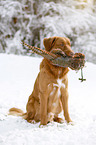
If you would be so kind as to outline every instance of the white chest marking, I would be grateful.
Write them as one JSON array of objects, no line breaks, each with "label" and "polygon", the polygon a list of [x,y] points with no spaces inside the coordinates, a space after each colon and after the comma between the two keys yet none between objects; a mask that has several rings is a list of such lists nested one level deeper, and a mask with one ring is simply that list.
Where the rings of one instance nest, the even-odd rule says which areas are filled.
[{"label": "white chest marking", "polygon": [[65,88],[65,84],[63,82],[62,84],[62,79],[57,79],[58,87],[61,88],[61,87]]},{"label": "white chest marking", "polygon": [[59,88],[58,91],[58,98],[61,94],[60,88],[62,87],[65,88],[65,84],[63,82],[62,84],[62,79],[57,79],[57,84],[53,84],[54,87],[58,87]]},{"label": "white chest marking", "polygon": [[62,84],[62,79],[57,79],[57,84],[53,84],[54,88],[55,86],[60,88],[62,87],[65,88],[65,84],[63,82]]},{"label": "white chest marking", "polygon": [[[54,84],[53,82],[53,89],[51,93],[50,94],[51,97],[54,93],[55,95],[56,87],[58,87],[58,98],[61,94],[60,88],[62,87],[65,88],[65,85],[62,81],[62,79],[57,79],[57,84]],[[50,84],[47,86],[50,87]],[[55,106],[55,104],[52,105]]]}]

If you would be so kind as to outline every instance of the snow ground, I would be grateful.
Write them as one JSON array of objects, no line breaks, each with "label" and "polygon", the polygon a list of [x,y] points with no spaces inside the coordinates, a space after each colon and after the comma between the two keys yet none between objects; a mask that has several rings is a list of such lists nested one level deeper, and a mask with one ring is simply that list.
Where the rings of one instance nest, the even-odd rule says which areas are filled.
[{"label": "snow ground", "polygon": [[31,57],[25,56],[19,56],[3,54],[0,54],[0,145],[50,145],[86,145],[96,145],[96,85],[96,65],[90,63],[86,63],[86,67],[84,69],[84,77],[87,79],[86,82],[81,83],[78,79],[80,76],[80,72],[76,73],[76,72],[71,70],[68,75],[69,79],[69,111],[71,118],[73,121],[74,125],[68,124],[66,122],[62,124],[60,124],[53,122],[42,128],[39,128],[39,123],[35,124],[30,124],[24,120],[20,117],[9,116],[7,115],[8,111],[9,108],[13,107],[17,107],[25,111],[28,98],[28,97],[31,93],[33,88],[34,82],[39,70],[39,65],[42,59],[40,58]]}]

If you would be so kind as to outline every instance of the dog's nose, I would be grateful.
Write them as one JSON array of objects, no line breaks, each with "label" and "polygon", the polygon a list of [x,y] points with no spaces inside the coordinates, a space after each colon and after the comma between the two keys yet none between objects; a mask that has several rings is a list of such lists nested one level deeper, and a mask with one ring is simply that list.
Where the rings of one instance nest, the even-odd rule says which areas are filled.
[{"label": "dog's nose", "polygon": [[68,44],[66,47],[66,52],[65,52],[68,56],[72,57],[74,54],[74,52]]}]

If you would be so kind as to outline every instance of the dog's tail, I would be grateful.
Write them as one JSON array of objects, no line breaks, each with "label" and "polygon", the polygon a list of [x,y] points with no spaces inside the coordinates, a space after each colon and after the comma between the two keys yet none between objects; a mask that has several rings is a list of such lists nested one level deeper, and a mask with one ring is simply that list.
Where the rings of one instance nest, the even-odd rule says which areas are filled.
[{"label": "dog's tail", "polygon": [[9,109],[9,114],[8,115],[21,116],[23,117],[25,113],[20,109],[14,107],[14,108]]}]

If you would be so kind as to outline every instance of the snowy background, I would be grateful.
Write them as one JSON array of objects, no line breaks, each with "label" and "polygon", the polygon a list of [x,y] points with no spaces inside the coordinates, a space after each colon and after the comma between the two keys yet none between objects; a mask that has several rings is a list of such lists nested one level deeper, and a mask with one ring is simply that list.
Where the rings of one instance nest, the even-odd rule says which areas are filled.
[{"label": "snowy background", "polygon": [[[53,122],[42,128],[38,128],[40,123],[35,124],[31,124],[24,120],[20,117],[11,116],[7,116],[9,108],[13,107],[17,107],[23,110],[24,112],[26,109],[26,105],[28,98],[28,97],[31,93],[33,88],[34,82],[39,70],[39,65],[42,60],[42,58],[31,57],[25,56],[20,56],[4,54],[0,54],[0,145],[50,145],[86,145],[96,145],[96,65],[95,65],[91,63],[86,63],[86,66],[83,71],[85,79],[86,78],[86,82],[81,83],[78,79],[80,76],[80,70],[77,74],[76,72],[71,70],[68,74],[69,82],[69,110],[70,116],[73,121],[73,125],[65,123],[61,124]],[[62,119],[63,117],[61,113]]]},{"label": "snowy background", "polygon": [[0,52],[12,53],[17,54],[30,55],[29,51],[22,46],[21,44],[21,40],[23,40],[27,43],[34,46],[37,46],[43,49],[43,40],[45,37],[56,36],[65,36],[70,38],[72,47],[75,52],[82,52],[87,55],[86,56],[86,60],[92,62],[96,63],[96,0],[22,0],[0,0]]},{"label": "snowy background", "polygon": [[[96,0],[31,0],[0,0],[0,145],[50,145],[96,145]],[[68,75],[69,81],[69,112],[74,125],[68,124],[65,122],[62,124],[60,124],[53,122],[42,128],[39,128],[39,123],[35,124],[30,124],[24,120],[20,117],[8,116],[8,112],[9,108],[13,107],[17,107],[21,109],[25,112],[26,110],[26,104],[28,100],[29,95],[31,94],[36,77],[39,71],[39,65],[43,58],[33,57],[29,57],[30,55],[37,56],[30,53],[30,50],[28,50],[21,45],[21,40],[23,40],[30,45],[37,46],[44,49],[43,42],[43,38],[52,36],[65,36],[70,38],[71,42],[72,49],[76,52],[83,52],[86,56],[86,66],[83,70],[85,80],[87,81],[82,83],[77,79],[81,76],[80,71],[77,73],[71,70]],[[61,114],[62,118],[64,116]]]}]

